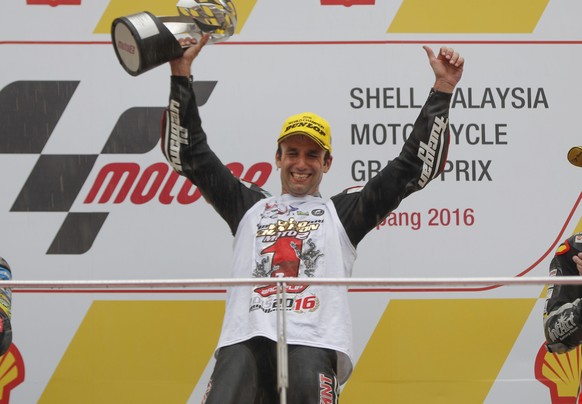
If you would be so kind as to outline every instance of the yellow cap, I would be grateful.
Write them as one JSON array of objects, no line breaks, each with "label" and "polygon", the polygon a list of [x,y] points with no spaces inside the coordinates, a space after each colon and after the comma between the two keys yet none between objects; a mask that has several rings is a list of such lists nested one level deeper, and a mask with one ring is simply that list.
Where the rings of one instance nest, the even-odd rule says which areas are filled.
[{"label": "yellow cap", "polygon": [[289,136],[293,135],[304,134],[316,142],[323,149],[331,153],[332,149],[331,144],[331,131],[329,123],[321,117],[311,112],[305,112],[288,117],[283,125],[282,130],[277,140],[278,144]]}]

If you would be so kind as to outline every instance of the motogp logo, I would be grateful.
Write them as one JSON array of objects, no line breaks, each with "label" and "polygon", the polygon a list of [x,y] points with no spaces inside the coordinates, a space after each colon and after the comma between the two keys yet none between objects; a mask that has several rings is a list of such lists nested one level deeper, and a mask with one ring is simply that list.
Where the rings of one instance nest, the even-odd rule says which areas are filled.
[{"label": "motogp logo", "polygon": [[[199,191],[182,177],[183,184],[174,187],[179,177],[176,173],[167,174],[170,170],[166,163],[157,163],[143,169],[136,163],[127,161],[108,164],[100,168],[97,163],[101,155],[131,156],[148,153],[157,146],[160,138],[160,121],[166,107],[133,107],[121,113],[101,151],[94,154],[49,154],[44,150],[77,88],[80,81],[17,81],[0,90],[0,155],[19,155],[36,156],[36,161],[10,208],[10,212],[43,212],[50,213],[65,212],[66,216],[48,249],[47,254],[82,254],[89,251],[106,220],[110,212],[72,211],[75,202],[92,172],[99,169],[94,184],[89,184],[91,189],[84,199],[83,204],[106,203],[119,185],[119,190],[112,203],[121,203],[127,198],[133,204],[141,204],[151,201],[156,194],[160,203],[192,203],[200,197]],[[266,183],[272,167],[266,163],[257,163],[246,172],[245,177],[251,177],[249,181]],[[216,85],[215,81],[194,82],[199,107],[205,104]],[[243,177],[243,165],[235,162],[228,165],[234,175]]]}]

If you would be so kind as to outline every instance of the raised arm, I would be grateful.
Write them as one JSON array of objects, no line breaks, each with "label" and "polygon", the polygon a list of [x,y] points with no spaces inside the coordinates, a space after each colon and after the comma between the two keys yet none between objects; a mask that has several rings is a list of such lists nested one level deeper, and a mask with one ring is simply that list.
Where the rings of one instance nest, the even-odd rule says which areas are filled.
[{"label": "raised arm", "polygon": [[193,45],[184,52],[183,56],[170,62],[172,76],[171,81],[169,105],[163,115],[162,124],[161,147],[164,155],[169,163],[177,173],[186,177],[198,188],[204,197],[215,209],[227,223],[234,234],[242,217],[249,207],[265,196],[261,189],[251,184],[244,183],[233,175],[231,171],[222,163],[208,145],[206,133],[204,132],[192,85],[191,72],[192,63],[208,40],[208,36],[204,36],[199,43],[193,44],[188,40],[181,41],[183,45]]},{"label": "raised arm", "polygon": [[403,198],[423,188],[443,171],[447,156],[449,143],[449,108],[453,90],[461,78],[464,66],[464,59],[451,48],[442,47],[436,56],[430,48],[424,47],[435,76],[435,82],[426,102],[415,122],[412,133],[405,143],[398,157],[393,160],[361,189],[351,189],[332,198],[342,222],[353,244],[357,245],[362,238],[392,211],[397,208]]},{"label": "raised arm", "polygon": [[186,48],[182,57],[177,58],[169,62],[171,70],[171,74],[174,76],[180,76],[189,77],[191,74],[191,68],[194,60],[195,60],[209,40],[210,35],[205,33],[199,41],[188,38],[180,39],[180,44]]},{"label": "raised arm", "polygon": [[433,90],[446,93],[452,93],[462,76],[465,60],[459,53],[448,47],[441,47],[438,54],[436,56],[431,48],[427,46],[423,46],[429,59],[429,62],[435,75],[435,82],[433,86]]}]

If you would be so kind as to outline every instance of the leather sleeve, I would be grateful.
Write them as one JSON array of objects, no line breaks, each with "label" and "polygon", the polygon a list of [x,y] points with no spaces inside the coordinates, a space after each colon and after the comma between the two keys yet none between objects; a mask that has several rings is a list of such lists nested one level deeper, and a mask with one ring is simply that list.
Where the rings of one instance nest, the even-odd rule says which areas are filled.
[{"label": "leather sleeve", "polygon": [[347,190],[331,198],[350,239],[355,247],[362,240],[364,236],[386,217],[391,212],[397,208],[403,198],[423,188],[443,171],[447,156],[450,138],[449,123],[449,108],[452,94],[437,92],[433,90],[429,94],[428,98],[415,122],[412,133],[405,143],[398,157],[391,161],[362,188],[358,187]]},{"label": "leather sleeve", "polygon": [[169,163],[177,173],[186,177],[200,190],[206,201],[210,203],[230,227],[232,234],[235,234],[239,223],[245,212],[259,200],[267,196],[266,192],[254,185],[243,181],[235,177],[232,173],[219,159],[209,146],[207,140],[207,136],[202,127],[202,123],[191,81],[186,77],[171,76],[171,82],[169,106],[165,111],[162,120],[161,146],[163,154]]}]

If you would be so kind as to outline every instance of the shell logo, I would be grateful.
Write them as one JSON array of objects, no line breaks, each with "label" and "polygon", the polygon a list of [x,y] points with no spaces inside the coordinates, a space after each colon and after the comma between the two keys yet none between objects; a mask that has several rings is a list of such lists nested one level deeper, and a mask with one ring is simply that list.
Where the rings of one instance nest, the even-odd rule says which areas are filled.
[{"label": "shell logo", "polygon": [[580,381],[582,366],[582,353],[579,345],[574,350],[561,354],[549,353],[543,344],[542,344],[536,357],[535,366],[535,375],[536,379],[549,388],[552,404],[573,404],[577,403],[577,396],[580,385]]},{"label": "shell logo", "polygon": [[24,381],[25,371],[24,363],[21,355],[15,344],[12,344],[9,349],[0,359],[0,404],[9,404],[10,394],[13,389]]}]

